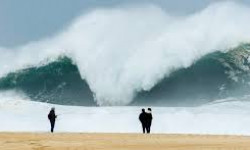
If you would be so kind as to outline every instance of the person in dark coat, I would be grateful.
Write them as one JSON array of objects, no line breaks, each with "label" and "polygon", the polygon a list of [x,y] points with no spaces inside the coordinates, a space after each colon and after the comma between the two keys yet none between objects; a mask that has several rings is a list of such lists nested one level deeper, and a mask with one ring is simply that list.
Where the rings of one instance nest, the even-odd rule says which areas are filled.
[{"label": "person in dark coat", "polygon": [[146,115],[147,113],[147,118],[146,116],[147,120],[146,123],[147,121],[146,126],[147,133],[150,133],[151,129],[152,119],[153,119],[152,115],[152,111],[151,108],[148,108]]},{"label": "person in dark coat", "polygon": [[48,115],[48,119],[50,120],[51,128],[51,133],[55,132],[54,131],[55,121],[57,117],[57,115],[55,115],[55,108],[53,107],[50,111]]},{"label": "person in dark coat", "polygon": [[142,125],[143,133],[145,133],[147,121],[147,115],[144,108],[143,110],[142,108],[142,111],[139,116],[139,119]]}]

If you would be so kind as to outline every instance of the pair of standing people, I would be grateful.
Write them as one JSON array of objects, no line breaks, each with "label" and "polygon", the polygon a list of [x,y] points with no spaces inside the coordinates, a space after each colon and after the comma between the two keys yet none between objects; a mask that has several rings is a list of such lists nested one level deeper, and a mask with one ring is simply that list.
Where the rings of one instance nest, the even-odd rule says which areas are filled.
[{"label": "pair of standing people", "polygon": [[153,119],[152,115],[152,111],[150,107],[149,109],[148,107],[147,112],[145,112],[145,109],[142,109],[142,111],[140,115],[139,114],[139,119],[142,125],[143,134],[144,132],[145,134],[145,130],[149,135],[151,129],[152,119]]}]

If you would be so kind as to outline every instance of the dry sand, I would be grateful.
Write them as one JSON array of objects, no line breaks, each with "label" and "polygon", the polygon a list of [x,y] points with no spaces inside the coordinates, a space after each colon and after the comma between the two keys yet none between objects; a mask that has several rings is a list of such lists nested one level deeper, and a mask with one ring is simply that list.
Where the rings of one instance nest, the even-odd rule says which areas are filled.
[{"label": "dry sand", "polygon": [[128,150],[141,150],[139,149],[148,150],[158,150],[156,149],[165,150],[230,150],[250,150],[250,137],[236,136],[222,136],[180,135],[165,135],[153,134],[149,135],[137,134],[84,134],[58,133],[54,134],[44,133],[0,133],[0,150],[63,150]]}]

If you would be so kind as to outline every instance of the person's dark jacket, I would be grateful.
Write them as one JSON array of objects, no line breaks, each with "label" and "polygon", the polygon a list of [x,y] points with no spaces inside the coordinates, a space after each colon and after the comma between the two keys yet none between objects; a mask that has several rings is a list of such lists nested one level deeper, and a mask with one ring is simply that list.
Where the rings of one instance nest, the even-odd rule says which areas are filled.
[{"label": "person's dark jacket", "polygon": [[147,125],[151,126],[153,117],[152,118],[152,113],[150,112],[151,113],[146,113],[147,117],[146,116],[147,120],[146,123],[147,121]]},{"label": "person's dark jacket", "polygon": [[52,109],[48,115],[48,119],[51,121],[55,121],[55,120],[57,116],[55,115],[55,111],[53,110]]},{"label": "person's dark jacket", "polygon": [[140,119],[141,123],[145,125],[147,122],[147,116],[146,112],[142,112],[139,116],[139,121]]}]

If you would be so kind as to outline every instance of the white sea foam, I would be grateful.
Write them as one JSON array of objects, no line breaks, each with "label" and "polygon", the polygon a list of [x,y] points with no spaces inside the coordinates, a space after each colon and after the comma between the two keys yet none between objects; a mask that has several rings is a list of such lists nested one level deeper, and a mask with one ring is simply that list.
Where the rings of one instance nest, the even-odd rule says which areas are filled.
[{"label": "white sea foam", "polygon": [[133,6],[119,7],[93,10],[79,17],[67,28],[53,37],[18,47],[12,50],[1,49],[0,64],[1,69],[0,74],[1,76],[9,72],[32,65],[38,65],[43,61],[47,59],[53,59],[62,54],[69,55],[76,63],[83,79],[87,81],[99,105],[122,105],[127,104],[132,101],[136,92],[144,90],[149,90],[162,79],[167,76],[174,70],[184,67],[188,67],[197,60],[207,54],[219,50],[224,50],[236,46],[242,42],[250,42],[250,8],[234,2],[224,2],[222,3],[215,3],[201,11],[188,16],[171,16],[165,11],[153,5]]},{"label": "white sea foam", "polygon": [[[0,127],[0,131],[33,132],[49,132],[50,128],[49,122],[47,118],[47,115],[51,107],[55,107],[58,116],[55,128],[55,132],[91,132],[130,133],[142,133],[141,125],[138,119],[138,116],[141,110],[141,107],[92,107],[66,106],[55,105],[31,101],[25,100],[25,98],[18,97],[15,93],[13,98],[10,93],[4,95],[0,94],[1,99],[0,104],[0,117],[2,121]],[[162,107],[153,107],[152,110],[153,116],[152,133],[181,133],[204,134],[222,134],[245,135],[250,135],[250,102],[238,101],[226,100],[222,100],[215,104],[212,104],[199,107],[180,108]]]}]

